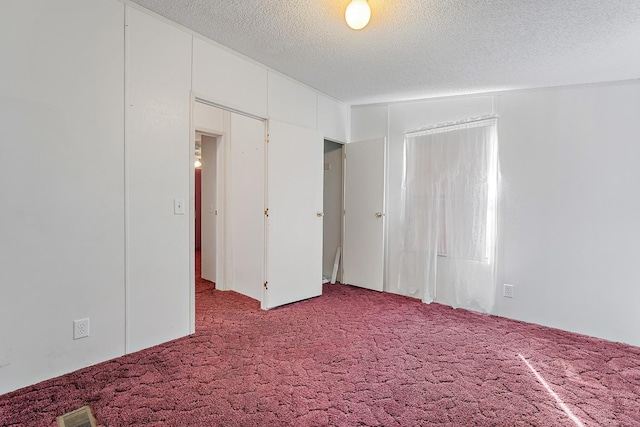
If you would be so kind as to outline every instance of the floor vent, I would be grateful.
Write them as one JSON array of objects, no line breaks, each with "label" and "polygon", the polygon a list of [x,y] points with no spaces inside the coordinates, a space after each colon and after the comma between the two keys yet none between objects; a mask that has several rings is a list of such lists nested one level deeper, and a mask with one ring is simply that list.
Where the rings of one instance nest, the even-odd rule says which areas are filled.
[{"label": "floor vent", "polygon": [[96,423],[90,408],[89,406],[85,406],[78,409],[58,417],[57,416],[58,427],[96,427]]}]

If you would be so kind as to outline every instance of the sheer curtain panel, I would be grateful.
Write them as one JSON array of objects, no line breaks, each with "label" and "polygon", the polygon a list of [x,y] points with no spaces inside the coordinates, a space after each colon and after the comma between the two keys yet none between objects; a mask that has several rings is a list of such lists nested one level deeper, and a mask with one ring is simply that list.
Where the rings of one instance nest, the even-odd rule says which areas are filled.
[{"label": "sheer curtain panel", "polygon": [[418,297],[428,303],[436,299],[437,293],[447,291],[439,300],[454,306],[490,312],[494,304],[495,290],[495,263],[497,176],[497,117],[470,120],[449,125],[437,126],[406,134],[404,143],[405,155],[402,220],[403,234],[399,279],[399,288],[402,293]]}]

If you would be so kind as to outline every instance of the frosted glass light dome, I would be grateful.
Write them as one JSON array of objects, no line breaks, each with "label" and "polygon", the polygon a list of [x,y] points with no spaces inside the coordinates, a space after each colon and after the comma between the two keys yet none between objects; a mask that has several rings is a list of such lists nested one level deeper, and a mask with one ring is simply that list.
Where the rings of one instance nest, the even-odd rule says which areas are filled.
[{"label": "frosted glass light dome", "polygon": [[347,23],[351,28],[355,30],[359,30],[365,27],[369,22],[371,14],[371,11],[369,6],[367,0],[352,0],[350,4],[347,7],[345,13],[345,19]]}]

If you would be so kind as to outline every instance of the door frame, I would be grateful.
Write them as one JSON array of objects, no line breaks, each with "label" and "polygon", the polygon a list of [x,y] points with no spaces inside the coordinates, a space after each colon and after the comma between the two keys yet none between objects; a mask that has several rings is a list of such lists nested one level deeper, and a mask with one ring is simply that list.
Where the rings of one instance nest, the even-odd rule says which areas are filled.
[{"label": "door frame", "polygon": [[249,117],[264,122],[265,144],[268,133],[268,118],[261,117],[220,104],[192,91],[190,95],[190,121],[189,152],[190,152],[188,169],[189,173],[189,240],[190,244],[189,253],[189,292],[190,308],[189,313],[190,333],[195,333],[195,179],[195,169],[193,155],[195,151],[195,132],[216,138],[217,151],[216,162],[216,208],[218,212],[216,220],[216,289],[223,290],[228,290],[233,280],[233,269],[230,264],[232,260],[231,251],[231,236],[230,217],[226,214],[230,206],[231,189],[229,185],[231,166],[230,136],[222,129],[214,129],[195,125],[195,109],[197,103]]},{"label": "door frame", "polygon": [[[224,195],[226,192],[225,181],[220,185],[221,180],[224,180],[224,174],[220,172],[220,160],[217,155],[219,153],[223,154],[226,134],[209,130],[205,131],[202,127],[197,127],[193,136],[197,133],[203,136],[215,139],[216,158],[215,179],[214,185],[216,190],[215,194],[215,211],[216,221],[215,226],[216,240],[215,244],[216,248],[215,261],[215,277],[216,289],[226,290],[227,286],[225,278],[224,253],[219,253],[219,249],[224,250],[226,241],[223,236],[218,235],[225,230],[221,230],[220,224],[224,222],[225,215],[224,204]],[[219,198],[218,194],[220,190],[224,190],[223,197]],[[204,180],[201,183],[201,191],[204,184]],[[195,205],[194,207],[194,225],[195,223]],[[201,206],[201,212],[205,208]],[[195,189],[195,181],[194,183],[194,191]],[[195,234],[194,236],[194,244],[195,242]],[[217,214],[220,210],[220,215]]]},{"label": "door frame", "polygon": [[[388,229],[389,225],[388,212],[388,187],[389,183],[388,176],[389,146],[389,141],[387,137],[383,137],[369,138],[364,140],[350,141],[346,146],[344,160],[344,204],[345,210],[343,214],[343,238],[346,238],[347,227],[346,220],[346,212],[347,202],[346,198],[347,184],[349,180],[348,148],[349,144],[366,143],[370,141],[382,140],[383,145],[382,152],[382,201],[381,211],[382,215],[382,259],[381,292],[389,292],[389,280],[388,276],[389,272],[388,263]],[[344,269],[342,272],[344,277]]]},{"label": "door frame", "polygon": [[189,167],[189,240],[190,244],[189,253],[190,333],[195,333],[195,170],[194,161],[196,132],[216,139],[217,154],[216,159],[216,210],[220,213],[216,219],[216,289],[225,290],[227,289],[227,239],[226,221],[227,193],[227,151],[228,138],[223,129],[213,129],[200,126],[196,127],[194,121],[195,103],[200,101],[192,93],[191,98],[190,126]]},{"label": "door frame", "polygon": [[[325,137],[322,139],[340,145],[341,160],[340,164],[341,170],[341,203],[340,210],[341,208],[340,219],[340,246],[341,252],[337,278],[338,276],[341,280],[343,276],[343,259],[345,227],[345,211],[346,179],[345,181],[346,173],[346,149],[347,143],[342,141],[336,140]],[[323,187],[323,198],[325,189]],[[334,258],[335,260],[335,253]]]}]

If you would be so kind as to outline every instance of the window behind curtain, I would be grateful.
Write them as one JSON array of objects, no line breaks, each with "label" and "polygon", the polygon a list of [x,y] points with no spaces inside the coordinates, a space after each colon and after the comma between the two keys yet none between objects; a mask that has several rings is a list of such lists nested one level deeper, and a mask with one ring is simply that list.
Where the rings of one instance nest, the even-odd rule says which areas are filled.
[{"label": "window behind curtain", "polygon": [[483,118],[445,126],[434,127],[416,132],[407,133],[405,137],[405,166],[403,186],[403,249],[401,261],[399,283],[405,293],[421,295],[425,302],[432,301],[437,291],[439,280],[447,280],[455,290],[455,306],[475,305],[488,312],[492,308],[495,289],[495,262],[497,174],[497,118]]}]

